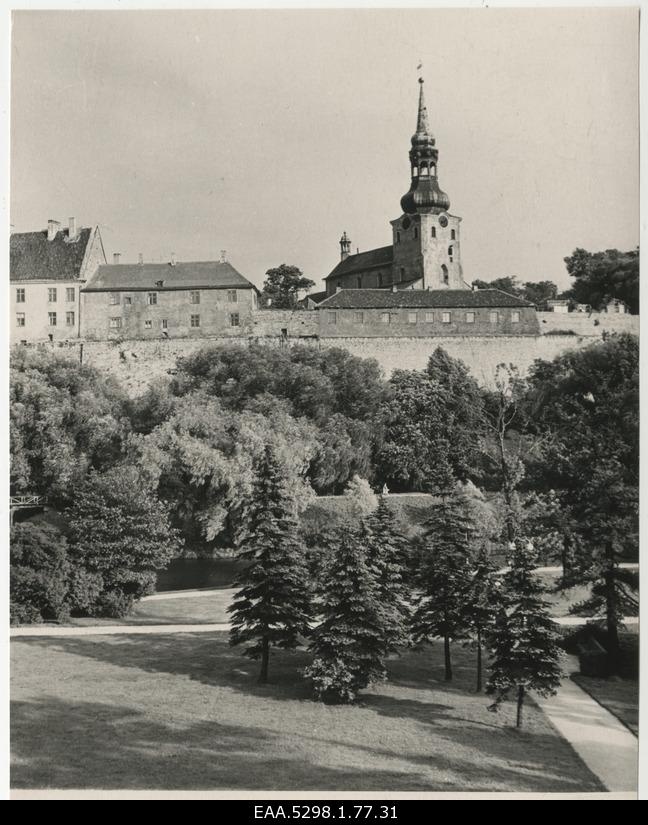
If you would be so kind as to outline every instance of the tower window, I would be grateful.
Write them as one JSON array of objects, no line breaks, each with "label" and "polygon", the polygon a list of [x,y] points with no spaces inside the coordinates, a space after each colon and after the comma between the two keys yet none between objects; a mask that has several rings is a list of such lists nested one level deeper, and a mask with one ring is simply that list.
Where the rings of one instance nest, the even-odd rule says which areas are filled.
[{"label": "tower window", "polygon": [[357,276],[357,280],[356,278],[357,283],[357,287],[358,289],[362,288],[362,276]]},{"label": "tower window", "polygon": [[396,243],[399,244],[401,243],[401,236],[399,231],[397,231],[396,236]]},{"label": "tower window", "polygon": [[431,236],[432,238],[436,238],[436,227],[433,226],[431,229]]},{"label": "tower window", "polygon": [[418,237],[418,227],[414,227],[414,239],[417,239]]},{"label": "tower window", "polygon": [[456,238],[456,233],[454,229],[452,229],[451,232],[451,240],[455,240]]},{"label": "tower window", "polygon": [[442,268],[442,282],[445,286],[449,284],[449,274],[448,269],[446,265],[442,265],[441,270]]},{"label": "tower window", "polygon": [[412,168],[412,177],[417,177],[418,175],[418,167],[414,166]]}]

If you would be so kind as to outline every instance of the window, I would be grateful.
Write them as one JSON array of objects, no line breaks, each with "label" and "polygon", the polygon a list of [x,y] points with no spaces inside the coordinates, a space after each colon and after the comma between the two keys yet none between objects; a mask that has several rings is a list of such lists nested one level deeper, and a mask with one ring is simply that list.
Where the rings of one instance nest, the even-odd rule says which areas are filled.
[{"label": "window", "polygon": [[49,322],[49,326],[56,326],[57,324],[57,316],[56,312],[49,312],[48,315]]},{"label": "window", "polygon": [[364,312],[360,311],[355,311],[354,314],[354,322],[356,323],[363,324],[364,322]]},{"label": "window", "polygon": [[150,305],[157,305],[157,293],[153,292],[154,293],[148,293],[147,296],[147,304]]},{"label": "window", "polygon": [[431,236],[432,238],[436,238],[436,227],[433,226],[431,229]]},{"label": "window", "polygon": [[73,311],[67,311],[66,314],[66,326],[74,326],[75,324],[75,312]]},{"label": "window", "polygon": [[356,283],[357,281],[357,287],[358,289],[362,288],[362,276],[357,276]]},{"label": "window", "polygon": [[396,243],[399,244],[401,243],[401,236],[399,231],[397,231],[396,236]]},{"label": "window", "polygon": [[451,262],[453,261],[453,247],[451,244],[448,248],[448,254],[450,263]]},{"label": "window", "polygon": [[73,287],[70,287],[66,288],[66,301],[69,302],[74,302],[75,300],[75,288]]},{"label": "window", "polygon": [[167,319],[163,319],[160,321],[160,325],[161,329],[165,330],[168,329],[168,321]]},{"label": "window", "polygon": [[110,298],[110,305],[119,305],[120,303],[120,297],[121,299],[120,293],[111,293]]},{"label": "window", "polygon": [[117,329],[121,328],[122,325],[122,321],[121,317],[111,317],[109,320],[109,327],[113,329]]},{"label": "window", "polygon": [[328,311],[327,318],[329,324],[336,324],[337,322],[337,313],[334,311]]},{"label": "window", "polygon": [[389,324],[390,322],[390,313],[388,312],[382,312],[380,316],[380,322],[385,323]]},{"label": "window", "polygon": [[409,324],[416,324],[417,322],[417,313],[415,312],[409,312],[408,315],[407,319]]},{"label": "window", "polygon": [[145,329],[152,329],[152,321],[150,320],[145,320],[144,325]]},{"label": "window", "polygon": [[414,239],[418,239],[418,227],[414,227]]},{"label": "window", "polygon": [[128,306],[132,305],[132,298],[129,296],[125,296],[123,299],[123,305],[128,305]]},{"label": "window", "polygon": [[384,273],[380,272],[378,274],[378,283],[379,287],[382,287],[383,285],[383,274]]},{"label": "window", "polygon": [[48,302],[56,302],[57,300],[57,289],[55,288],[49,288],[48,291]]},{"label": "window", "polygon": [[425,314],[425,319],[426,323],[430,323],[434,322],[434,312],[428,310]]},{"label": "window", "polygon": [[234,289],[232,290],[228,290],[228,302],[233,303],[237,302],[237,291],[238,290]]},{"label": "window", "polygon": [[449,312],[444,312],[443,311],[441,321],[442,319],[442,323],[446,324],[447,323],[451,323],[451,313]]},{"label": "window", "polygon": [[190,317],[190,325],[192,328],[196,328],[200,327],[200,315],[196,314],[192,314]]},{"label": "window", "polygon": [[454,229],[452,229],[451,232],[451,240],[456,240],[456,233]]},{"label": "window", "polygon": [[230,313],[230,326],[233,327],[238,327],[240,324],[240,318],[239,313]]},{"label": "window", "polygon": [[20,327],[25,327],[25,313],[17,313],[16,318],[17,326]]},{"label": "window", "polygon": [[405,268],[401,267],[400,270],[400,277],[401,281],[405,280]]},{"label": "window", "polygon": [[498,311],[491,311],[489,314],[489,319],[491,324],[497,324],[499,320],[499,315]]},{"label": "window", "polygon": [[511,322],[514,323],[519,323],[520,321],[520,312],[518,311],[512,311],[511,314]]},{"label": "window", "polygon": [[25,289],[23,288],[17,288],[16,291],[16,303],[24,303],[25,301]]},{"label": "window", "polygon": [[200,304],[200,292],[198,291],[191,291],[190,296],[190,302],[195,305]]},{"label": "window", "polygon": [[446,264],[442,265],[442,282],[445,286],[449,284],[449,275],[447,266],[445,265]]},{"label": "window", "polygon": [[471,324],[475,322],[475,313],[471,311],[467,312],[466,313],[466,323],[470,323]]}]

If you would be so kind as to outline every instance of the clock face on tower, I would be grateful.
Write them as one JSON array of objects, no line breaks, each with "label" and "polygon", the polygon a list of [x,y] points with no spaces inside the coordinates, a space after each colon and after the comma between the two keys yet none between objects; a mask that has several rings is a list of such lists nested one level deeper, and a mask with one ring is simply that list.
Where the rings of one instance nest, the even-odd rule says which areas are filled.
[{"label": "clock face on tower", "polygon": [[410,227],[411,223],[411,221],[409,217],[405,217],[403,221],[402,222],[402,227],[405,231],[406,230]]},{"label": "clock face on tower", "polygon": [[441,215],[439,219],[440,224],[443,228],[447,227],[448,223],[448,219],[446,215]]}]

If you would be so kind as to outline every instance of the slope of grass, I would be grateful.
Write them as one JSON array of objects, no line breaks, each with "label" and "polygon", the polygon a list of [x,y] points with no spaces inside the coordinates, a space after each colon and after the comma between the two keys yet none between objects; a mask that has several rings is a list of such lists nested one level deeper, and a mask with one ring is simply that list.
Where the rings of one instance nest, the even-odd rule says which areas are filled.
[{"label": "slope of grass", "polygon": [[183,598],[179,597],[149,600],[144,600],[136,605],[132,614],[120,619],[71,618],[66,624],[71,624],[76,626],[137,625],[216,624],[229,622],[230,618],[227,609],[231,601],[234,591],[230,589],[219,589],[204,595]]},{"label": "slope of grass", "polygon": [[438,645],[421,654],[410,653],[390,663],[390,681],[366,691],[357,707],[334,707],[312,702],[299,672],[309,660],[305,652],[275,654],[271,661],[271,685],[256,685],[258,666],[228,646],[227,634],[164,634],[152,636],[122,636],[16,639],[12,644],[12,785],[17,788],[122,788],[395,791],[477,791],[584,792],[602,790],[598,782],[532,702],[528,708],[525,731],[514,730],[512,707],[494,715],[487,710],[488,700],[473,693],[473,653],[460,649],[455,652],[456,680],[449,686],[442,681],[442,648]]}]

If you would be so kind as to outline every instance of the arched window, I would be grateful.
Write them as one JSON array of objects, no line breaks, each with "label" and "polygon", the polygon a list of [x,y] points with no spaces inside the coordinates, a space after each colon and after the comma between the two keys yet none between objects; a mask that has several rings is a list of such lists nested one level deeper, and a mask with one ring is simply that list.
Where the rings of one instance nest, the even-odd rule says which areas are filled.
[{"label": "arched window", "polygon": [[450,263],[451,262],[453,262],[453,247],[451,244],[448,248],[448,254]]},{"label": "arched window", "polygon": [[441,266],[442,272],[442,282],[445,286],[449,284],[449,274],[447,266],[445,264]]},{"label": "arched window", "polygon": [[397,231],[396,236],[396,243],[399,244],[401,243],[401,238],[400,233],[401,232]]},{"label": "arched window", "polygon": [[418,175],[418,167],[414,166],[412,168],[412,177],[417,177]]},{"label": "arched window", "polygon": [[431,236],[432,238],[436,238],[436,227],[433,226],[431,229]]},{"label": "arched window", "polygon": [[418,237],[418,227],[414,227],[414,239],[417,239]]},{"label": "arched window", "polygon": [[436,166],[433,164],[431,164],[429,170],[430,177],[431,176],[435,176],[436,174]]},{"label": "arched window", "polygon": [[451,240],[455,240],[456,238],[456,233],[454,229],[452,229],[451,232]]}]

